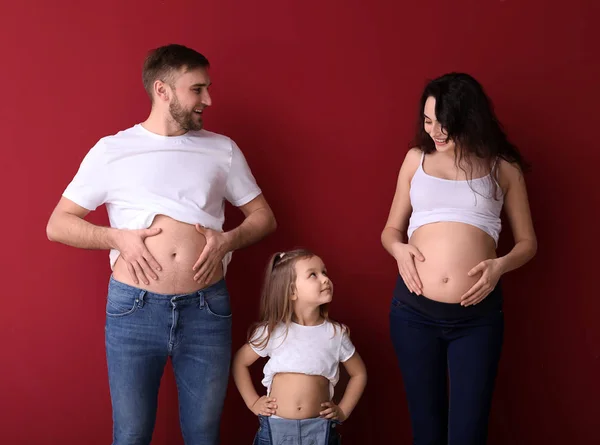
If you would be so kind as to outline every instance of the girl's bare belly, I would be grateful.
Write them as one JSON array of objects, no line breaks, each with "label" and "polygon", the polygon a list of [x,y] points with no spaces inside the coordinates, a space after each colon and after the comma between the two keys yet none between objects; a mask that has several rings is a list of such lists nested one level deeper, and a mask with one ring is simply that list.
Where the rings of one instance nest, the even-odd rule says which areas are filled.
[{"label": "girl's bare belly", "polygon": [[202,284],[194,281],[195,272],[191,269],[198,259],[206,243],[205,237],[196,231],[195,227],[163,215],[157,215],[150,227],[153,228],[157,227],[162,229],[158,235],[146,238],[145,243],[149,251],[163,269],[157,273],[158,281],[148,277],[149,282],[148,286],[140,279],[139,284],[135,284],[122,257],[118,258],[113,269],[113,277],[118,281],[153,292],[164,294],[177,294],[190,293],[215,283],[223,277],[222,265],[218,265],[218,270],[210,283]]},{"label": "girl's bare belly", "polygon": [[319,414],[323,409],[320,404],[330,400],[329,393],[329,380],[323,376],[319,376],[291,373],[281,373],[274,376],[271,388],[270,397],[276,398],[277,409],[276,414],[277,416],[289,419],[303,419],[319,417]]},{"label": "girl's bare belly", "polygon": [[461,296],[473,286],[480,277],[480,273],[470,278],[467,274],[472,268],[482,261],[487,259],[496,258],[495,242],[489,235],[480,229],[467,224],[454,222],[441,222],[422,226],[414,232],[409,243],[418,248],[425,258],[425,262],[415,261],[416,268],[423,286],[423,295],[430,299],[447,303],[459,303]]}]

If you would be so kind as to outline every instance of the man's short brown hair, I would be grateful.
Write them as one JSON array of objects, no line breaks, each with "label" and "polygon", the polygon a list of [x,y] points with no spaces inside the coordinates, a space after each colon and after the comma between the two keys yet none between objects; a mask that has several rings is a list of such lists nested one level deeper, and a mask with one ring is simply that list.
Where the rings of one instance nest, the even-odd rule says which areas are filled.
[{"label": "man's short brown hair", "polygon": [[154,82],[160,80],[172,86],[172,81],[170,77],[175,72],[183,68],[187,71],[199,68],[209,68],[209,63],[206,57],[194,50],[178,44],[171,44],[151,50],[146,57],[143,68],[143,81],[144,87],[151,100],[153,99],[152,91]]}]

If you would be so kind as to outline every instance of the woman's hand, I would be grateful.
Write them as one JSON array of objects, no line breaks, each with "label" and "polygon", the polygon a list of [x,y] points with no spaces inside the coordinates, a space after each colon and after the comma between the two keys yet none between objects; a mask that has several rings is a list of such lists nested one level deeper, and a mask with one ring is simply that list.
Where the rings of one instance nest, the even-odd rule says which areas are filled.
[{"label": "woman's hand", "polygon": [[471,277],[481,272],[481,276],[479,279],[461,298],[461,305],[464,306],[474,305],[480,302],[489,295],[489,294],[496,286],[503,272],[498,260],[499,259],[489,259],[481,262],[468,272],[468,276]]},{"label": "woman's hand", "polygon": [[394,257],[397,262],[399,272],[404,282],[410,291],[418,295],[421,295],[423,286],[415,266],[415,259],[422,262],[426,260],[417,248],[409,244],[402,243],[398,243],[393,246]]}]

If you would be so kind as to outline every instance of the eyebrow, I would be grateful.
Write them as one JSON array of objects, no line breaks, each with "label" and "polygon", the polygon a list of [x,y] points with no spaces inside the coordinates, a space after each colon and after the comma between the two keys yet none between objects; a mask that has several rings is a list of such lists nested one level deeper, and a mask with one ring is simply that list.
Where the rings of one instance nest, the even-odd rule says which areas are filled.
[{"label": "eyebrow", "polygon": [[[319,270],[320,269],[315,268],[311,268],[306,271],[308,272],[315,272]],[[320,270],[324,271],[328,271],[327,270],[326,268],[324,268]]]},{"label": "eyebrow", "polygon": [[199,87],[207,87],[212,85],[212,82],[208,83],[197,83],[190,86],[190,88]]},{"label": "eyebrow", "polygon": [[431,120],[434,120],[432,119],[425,114],[424,115],[423,114],[424,118]]}]

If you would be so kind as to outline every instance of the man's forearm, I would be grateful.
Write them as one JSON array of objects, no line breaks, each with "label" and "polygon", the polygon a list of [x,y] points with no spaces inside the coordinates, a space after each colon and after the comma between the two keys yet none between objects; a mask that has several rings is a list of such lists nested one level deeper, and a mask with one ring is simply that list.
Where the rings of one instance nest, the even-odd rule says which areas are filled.
[{"label": "man's forearm", "polygon": [[88,249],[111,249],[116,248],[114,239],[117,230],[109,227],[105,227],[94,225],[75,215],[67,213],[59,213],[51,216],[47,226],[47,235],[49,240],[57,242],[74,247]]},{"label": "man's forearm", "polygon": [[242,223],[234,229],[225,233],[227,237],[227,243],[228,251],[234,251],[254,244],[272,232],[276,229],[276,222],[271,210],[266,208],[261,208],[248,215]]}]

